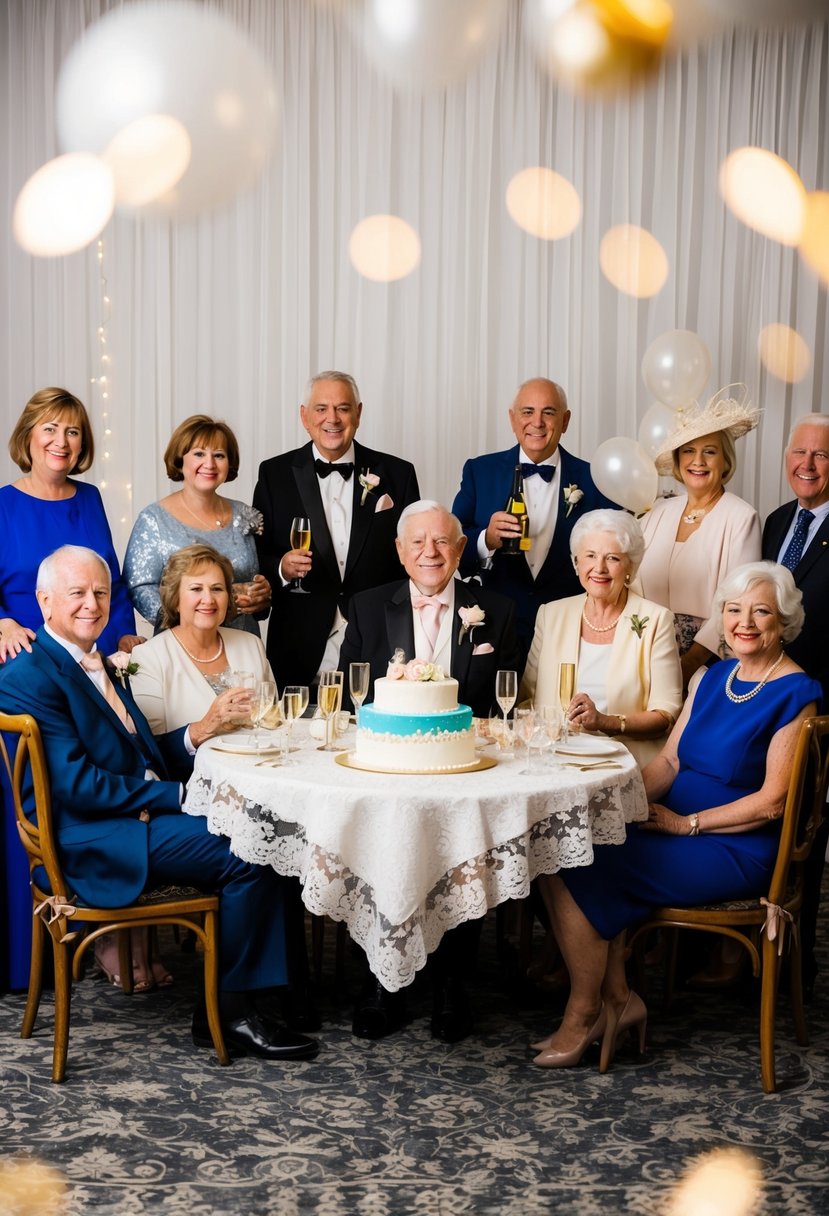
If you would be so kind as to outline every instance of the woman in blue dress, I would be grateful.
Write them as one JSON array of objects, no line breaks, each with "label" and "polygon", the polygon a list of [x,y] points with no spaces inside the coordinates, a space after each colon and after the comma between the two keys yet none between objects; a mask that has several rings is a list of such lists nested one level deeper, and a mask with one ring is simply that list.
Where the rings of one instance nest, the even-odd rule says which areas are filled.
[{"label": "woman in blue dress", "polygon": [[[112,606],[109,623],[98,643],[103,651],[128,650],[142,639],[135,636],[135,617],[116,556],[100,493],[94,485],[74,480],[71,474],[88,472],[95,454],[91,425],[83,404],[64,388],[44,388],[30,399],[15,427],[8,446],[11,456],[24,475],[0,490],[0,662],[11,662],[22,649],[29,650],[42,617],[35,595],[36,574],[41,560],[55,549],[67,543],[89,546],[103,557],[112,572]],[[5,769],[0,765],[4,807],[0,876],[3,880],[2,930],[0,934],[0,988],[25,988],[28,982],[30,943],[31,899],[25,855],[17,837]]]},{"label": "woman in blue dress", "polygon": [[780,816],[784,808],[796,743],[803,720],[816,712],[822,689],[785,654],[784,643],[798,636],[804,618],[800,593],[789,570],[772,562],[753,562],[734,569],[716,591],[714,611],[722,620],[723,638],[736,658],[714,664],[692,691],[662,752],[645,768],[643,776],[649,801],[648,823],[630,828],[624,846],[596,846],[593,865],[543,878],[542,888],[556,937],[571,977],[571,991],[560,1027],[538,1045],[534,1064],[552,1068],[574,1066],[591,1043],[602,1040],[600,1071],[610,1066],[619,1032],[638,1026],[642,1044],[647,1013],[642,1000],[628,988],[624,964],[624,931],[662,904],[688,905],[759,896],[767,887],[777,854]]}]

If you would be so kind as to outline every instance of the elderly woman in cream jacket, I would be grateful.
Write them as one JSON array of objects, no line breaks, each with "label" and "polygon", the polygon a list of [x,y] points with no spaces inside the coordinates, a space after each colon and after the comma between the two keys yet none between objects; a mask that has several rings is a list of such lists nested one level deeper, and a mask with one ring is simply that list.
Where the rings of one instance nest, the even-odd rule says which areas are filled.
[{"label": "elderly woman in cream jacket", "polygon": [[521,687],[521,697],[541,706],[559,705],[559,663],[573,663],[576,669],[575,692],[566,710],[570,723],[584,731],[617,739],[627,746],[642,767],[658,753],[682,706],[681,672],[672,614],[669,610],[629,590],[645,550],[641,529],[635,519],[624,511],[601,509],[584,514],[572,530],[570,541],[572,560],[585,594],[547,603],[538,612],[533,640]]}]

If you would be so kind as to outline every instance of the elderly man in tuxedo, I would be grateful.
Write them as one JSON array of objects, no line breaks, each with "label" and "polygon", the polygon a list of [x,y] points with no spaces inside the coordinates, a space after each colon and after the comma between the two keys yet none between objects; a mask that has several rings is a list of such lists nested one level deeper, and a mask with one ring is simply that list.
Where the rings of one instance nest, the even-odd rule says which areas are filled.
[{"label": "elderly man in tuxedo", "polygon": [[[541,604],[577,594],[580,589],[570,557],[569,538],[573,526],[581,515],[596,508],[617,506],[599,492],[592,481],[588,463],[571,455],[559,444],[571,418],[564,389],[546,378],[534,378],[521,385],[508,414],[518,444],[510,449],[469,459],[463,467],[461,484],[452,509],[459,518],[469,542],[460,567],[464,576],[480,573],[483,586],[510,596],[516,603],[519,638],[525,658],[531,644],[537,611]],[[518,520],[503,509],[510,493],[515,465],[521,464],[532,546],[528,552],[512,555],[501,551],[505,539],[521,532]]]},{"label": "elderly man in tuxedo", "polygon": [[[285,950],[281,880],[270,867],[249,864],[230,854],[227,840],[209,834],[206,820],[181,813],[183,788],[168,778],[161,752],[130,691],[128,678],[118,679],[95,645],[110,616],[110,568],[94,550],[65,545],[41,562],[37,579],[37,596],[44,619],[31,650],[0,671],[0,709],[9,714],[29,713],[38,721],[45,750],[61,864],[72,890],[79,898],[106,908],[134,902],[145,888],[167,883],[191,884],[220,895],[220,1009],[227,1045],[234,1052],[281,1060],[309,1058],[318,1052],[317,1042],[274,1025],[256,1011],[256,991],[285,983]],[[198,1010],[193,1022],[193,1040],[199,1047],[212,1045],[203,1012]]]},{"label": "elderly man in tuxedo", "polygon": [[[459,702],[470,706],[476,716],[489,716],[495,702],[495,675],[500,668],[520,670],[520,655],[514,624],[514,605],[507,598],[454,578],[466,543],[459,521],[437,502],[424,499],[405,508],[398,524],[397,551],[408,578],[354,596],[338,666],[347,675],[349,663],[360,660],[371,664],[371,681],[367,700],[372,701],[374,681],[385,674],[394,650],[401,649],[407,659],[415,657],[436,663],[459,682]],[[447,1042],[459,1041],[471,1031],[472,1023],[463,980],[476,950],[482,922],[473,920],[448,933],[432,958],[433,998],[432,1035]],[[370,976],[354,1015],[353,1032],[360,1037],[379,1038],[397,1028],[403,1016],[402,994],[390,995]],[[481,620],[472,633],[464,628],[464,610],[478,607]]]},{"label": "elderly man in tuxedo", "polygon": [[[782,563],[790,569],[802,594],[806,621],[798,638],[786,646],[787,652],[807,673],[821,683],[823,690],[822,714],[829,712],[829,645],[826,634],[826,622],[829,609],[829,414],[812,414],[800,418],[792,428],[785,454],[785,468],[788,481],[795,498],[772,512],[766,521],[762,541],[762,557]],[[808,995],[813,991],[817,968],[814,953],[821,881],[829,832],[828,816],[816,839],[809,859],[801,920],[804,989]]]},{"label": "elderly man in tuxedo", "polygon": [[[266,650],[279,687],[289,684],[314,685],[321,670],[334,669],[344,634],[350,598],[356,593],[387,582],[397,574],[395,539],[397,523],[403,508],[420,497],[416,474],[412,463],[362,446],[354,438],[361,419],[362,405],[355,379],[340,371],[324,371],[310,379],[299,414],[311,441],[302,447],[262,462],[253,501],[264,517],[263,531],[257,542],[261,570],[275,588]],[[291,523],[296,516],[310,519],[311,550],[291,549]],[[296,593],[289,584],[298,577],[306,594]]]}]

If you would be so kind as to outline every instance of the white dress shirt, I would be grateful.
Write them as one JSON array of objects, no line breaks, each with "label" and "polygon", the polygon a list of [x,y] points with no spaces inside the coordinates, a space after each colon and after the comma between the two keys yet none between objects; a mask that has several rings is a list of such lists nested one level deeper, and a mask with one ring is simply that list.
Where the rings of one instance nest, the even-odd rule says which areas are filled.
[{"label": "white dress shirt", "polygon": [[[522,464],[536,464],[554,467],[555,472],[549,483],[539,475],[527,477],[523,483],[524,498],[529,518],[529,535],[532,540],[531,549],[523,553],[534,579],[543,565],[550,550],[557,521],[560,485],[560,463],[555,452],[545,461],[535,462],[519,447],[519,459]],[[478,539],[478,553],[483,562],[489,562],[495,551],[486,547],[485,536],[486,530],[482,529]]]}]

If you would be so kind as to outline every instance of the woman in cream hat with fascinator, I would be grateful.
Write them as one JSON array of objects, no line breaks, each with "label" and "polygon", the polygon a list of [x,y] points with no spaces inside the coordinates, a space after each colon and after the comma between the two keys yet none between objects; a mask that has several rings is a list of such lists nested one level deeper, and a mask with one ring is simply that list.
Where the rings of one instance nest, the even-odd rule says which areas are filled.
[{"label": "woman in cream hat with fascinator", "polygon": [[656,468],[661,475],[672,474],[684,487],[686,493],[659,499],[642,521],[646,549],[638,576],[642,595],[667,607],[674,613],[685,687],[694,671],[718,651],[720,640],[719,624],[708,620],[715,589],[730,570],[761,557],[761,528],[757,513],[751,505],[724,488],[736,470],[735,441],[758,425],[759,411],[749,404],[745,384],[732,384],[721,390],[703,408],[696,405],[677,411],[677,426],[656,455]]}]

